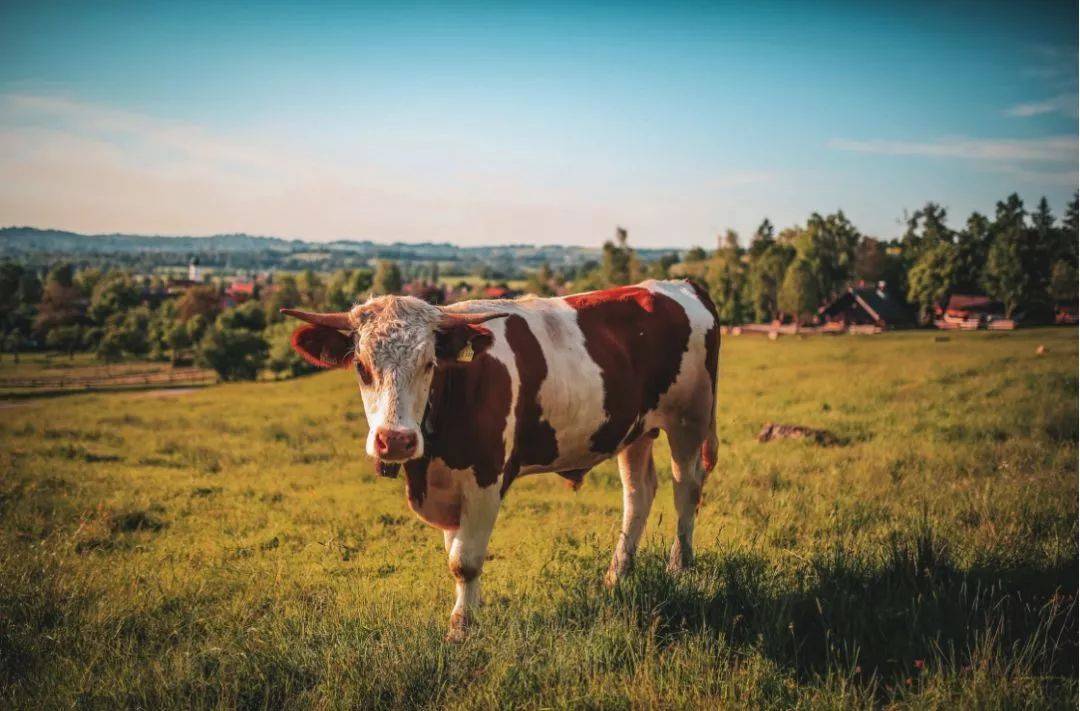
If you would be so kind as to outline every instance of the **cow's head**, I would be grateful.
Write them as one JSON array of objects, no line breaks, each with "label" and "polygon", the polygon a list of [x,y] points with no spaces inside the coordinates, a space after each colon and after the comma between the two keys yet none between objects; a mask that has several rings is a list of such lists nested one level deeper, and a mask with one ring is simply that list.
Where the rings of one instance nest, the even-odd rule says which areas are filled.
[{"label": "cow's head", "polygon": [[507,314],[493,313],[460,313],[433,306],[413,297],[385,296],[372,299],[346,312],[314,313],[284,308],[281,312],[308,322],[294,330],[291,346],[306,360],[319,367],[334,368],[353,366],[356,370],[369,428],[365,451],[381,465],[404,462],[422,456],[425,442],[420,427],[436,367],[466,363],[490,346],[493,334],[482,323]]}]

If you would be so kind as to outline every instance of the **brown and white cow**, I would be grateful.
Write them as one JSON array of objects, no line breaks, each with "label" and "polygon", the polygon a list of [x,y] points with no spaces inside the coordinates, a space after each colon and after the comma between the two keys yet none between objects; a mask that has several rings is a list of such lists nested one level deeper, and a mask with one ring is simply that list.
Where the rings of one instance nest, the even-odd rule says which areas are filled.
[{"label": "brown and white cow", "polygon": [[286,309],[282,312],[308,322],[293,333],[293,346],[308,361],[321,367],[355,367],[369,426],[366,449],[383,475],[393,476],[404,465],[409,506],[422,520],[442,530],[457,593],[448,639],[463,639],[472,608],[479,603],[479,579],[489,540],[503,496],[517,476],[553,471],[579,485],[584,474],[601,461],[616,455],[623,485],[623,526],[605,582],[613,585],[630,567],[657,488],[651,445],[661,429],[669,436],[678,522],[669,567],[675,571],[691,565],[694,520],[706,475],[716,461],[715,404],[720,331],[714,306],[706,291],[687,281],[648,281],[637,285],[554,298],[525,298],[513,301],[471,301],[440,308],[411,297],[379,296],[342,313],[318,314]]}]

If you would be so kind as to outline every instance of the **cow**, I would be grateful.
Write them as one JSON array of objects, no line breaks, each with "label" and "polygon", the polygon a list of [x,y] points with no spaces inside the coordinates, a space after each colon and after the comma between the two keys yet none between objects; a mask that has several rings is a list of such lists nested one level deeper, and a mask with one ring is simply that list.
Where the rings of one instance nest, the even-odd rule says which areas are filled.
[{"label": "cow", "polygon": [[305,321],[292,334],[291,345],[308,362],[324,368],[354,367],[369,427],[364,447],[381,475],[393,477],[404,469],[408,504],[419,518],[442,532],[456,591],[447,640],[462,641],[479,600],[479,580],[493,527],[505,493],[517,477],[542,472],[557,473],[578,487],[588,469],[615,455],[623,487],[622,527],[604,583],[610,587],[629,571],[658,486],[651,449],[661,429],[669,439],[677,521],[668,567],[675,572],[692,565],[694,523],[705,479],[716,463],[715,412],[720,339],[717,311],[707,292],[693,281],[647,281],[640,284],[552,298],[526,297],[511,301],[476,300],[438,307],[408,296],[378,296],[341,313],[314,313],[282,308],[282,313]]}]

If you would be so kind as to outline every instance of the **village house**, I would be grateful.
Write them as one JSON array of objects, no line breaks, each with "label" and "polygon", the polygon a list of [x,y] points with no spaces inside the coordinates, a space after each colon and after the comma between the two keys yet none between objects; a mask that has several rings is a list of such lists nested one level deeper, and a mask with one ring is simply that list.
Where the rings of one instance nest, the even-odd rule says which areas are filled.
[{"label": "village house", "polygon": [[822,324],[822,330],[826,332],[876,332],[882,330],[914,326],[914,320],[909,310],[897,300],[889,295],[884,281],[875,285],[862,284],[850,287],[834,299],[819,308],[819,318]]},{"label": "village house", "polygon": [[1008,330],[1015,327],[1015,322],[1006,318],[1004,305],[988,296],[977,294],[972,295],[952,294],[945,305],[937,308],[934,324],[937,328],[947,330],[976,330],[983,327],[993,330]]}]

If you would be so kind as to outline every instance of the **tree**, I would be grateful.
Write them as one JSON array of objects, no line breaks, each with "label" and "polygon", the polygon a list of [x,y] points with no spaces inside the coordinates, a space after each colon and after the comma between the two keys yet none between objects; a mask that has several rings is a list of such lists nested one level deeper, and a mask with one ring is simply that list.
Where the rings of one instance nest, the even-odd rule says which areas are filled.
[{"label": "tree", "polygon": [[141,299],[140,290],[127,274],[120,272],[111,272],[93,280],[93,285],[90,295],[90,303],[87,314],[94,323],[103,324],[114,314],[121,313],[138,305]]},{"label": "tree", "polygon": [[[1004,303],[1007,315],[1011,317],[1020,307],[1032,306],[1049,300],[1049,286],[1051,265],[1047,263],[1047,255],[1039,235],[1039,227],[1027,225],[1027,215],[1022,200],[1014,193],[997,203],[995,218],[990,228],[993,242],[988,251],[983,280],[988,293]],[[1038,217],[1044,228],[1053,221],[1048,211]]]},{"label": "tree", "polygon": [[781,312],[791,315],[797,323],[803,323],[816,312],[820,299],[818,288],[818,280],[810,263],[801,257],[791,263],[787,270],[779,293],[778,304]]},{"label": "tree", "polygon": [[118,361],[122,358],[124,350],[124,336],[119,330],[110,328],[105,331],[98,342],[96,353],[98,358],[107,362],[114,362]]},{"label": "tree", "polygon": [[745,292],[746,273],[736,247],[726,247],[710,261],[706,275],[706,281],[711,295],[715,303],[720,321],[726,324],[737,324],[746,321],[746,311],[743,300]]},{"label": "tree", "polygon": [[928,322],[932,316],[934,307],[944,302],[954,285],[958,268],[959,256],[957,247],[947,242],[939,242],[921,250],[921,255],[909,272],[908,277],[908,301],[919,308],[920,316],[924,322]]},{"label": "tree", "polygon": [[1080,232],[1080,193],[1074,193],[1074,196],[1067,206],[1063,222],[1064,231],[1067,238],[1065,241],[1071,245],[1073,260],[1075,263],[1078,235]]},{"label": "tree", "polygon": [[921,210],[917,210],[907,219],[907,229],[901,240],[902,249],[907,264],[912,264],[917,260],[923,249],[941,242],[953,242],[953,232],[946,226],[947,212],[945,208],[934,202],[927,202]]},{"label": "tree", "polygon": [[742,261],[742,251],[739,247],[737,233],[728,229],[719,241],[721,245],[716,254],[709,262],[705,274],[705,279],[712,297],[716,305],[720,322],[727,324],[736,324],[744,322],[748,317],[745,299],[747,293],[746,282],[746,268]]},{"label": "tree", "polygon": [[277,323],[268,327],[263,335],[269,346],[266,367],[277,376],[295,377],[307,373],[314,372],[316,368],[300,357],[291,344],[291,339],[294,328],[290,323]]},{"label": "tree", "polygon": [[1076,303],[1078,296],[1078,272],[1076,267],[1065,260],[1059,260],[1053,265],[1050,281],[1050,295],[1055,302],[1067,302]]},{"label": "tree", "polygon": [[640,276],[640,270],[634,250],[627,245],[627,232],[621,228],[617,228],[617,238],[618,244],[608,241],[603,244],[600,271],[600,278],[603,286],[617,286],[630,284],[638,280]]},{"label": "tree", "polygon": [[402,289],[403,285],[403,278],[399,267],[394,261],[386,260],[378,260],[372,286],[372,291],[376,294],[382,295],[395,294],[399,293]]},{"label": "tree", "polygon": [[794,257],[795,251],[790,245],[774,242],[752,262],[748,277],[748,283],[750,306],[754,313],[754,318],[759,321],[770,321],[780,316],[779,299],[779,292],[789,265]]},{"label": "tree", "polygon": [[955,242],[957,249],[954,277],[954,292],[975,292],[981,288],[982,274],[991,241],[990,222],[985,216],[974,211],[969,217],[963,230],[955,233]]},{"label": "tree", "polygon": [[718,252],[728,250],[736,253],[740,252],[738,233],[734,230],[729,228],[725,230],[724,234],[718,238]]},{"label": "tree", "polygon": [[775,243],[775,229],[770,220],[766,217],[756,230],[752,239],[748,250],[752,259],[756,259]]},{"label": "tree", "polygon": [[855,252],[861,236],[858,231],[841,211],[825,216],[815,213],[808,219],[806,228],[800,231],[794,242],[800,259],[805,261],[816,281],[816,290],[819,297],[824,298],[841,290],[851,280],[854,270]]},{"label": "tree", "polygon": [[552,285],[553,279],[551,269],[547,263],[543,263],[535,272],[530,273],[526,283],[526,291],[541,296],[553,296],[555,291]]},{"label": "tree", "polygon": [[75,287],[73,278],[74,272],[71,264],[60,264],[53,268],[48,275],[42,294],[34,327],[38,333],[46,334],[50,329],[78,323],[82,318],[82,304],[79,290]]},{"label": "tree", "polygon": [[265,313],[258,303],[254,301],[249,301],[223,312],[217,317],[217,324],[223,328],[230,329],[244,329],[254,331],[262,331],[266,326],[266,318]]},{"label": "tree", "polygon": [[24,337],[22,333],[17,329],[15,329],[5,335],[3,339],[3,349],[12,354],[15,365],[19,363],[19,354],[22,348]]},{"label": "tree", "polygon": [[856,246],[853,269],[855,278],[861,281],[872,284],[882,280],[885,272],[886,253],[884,245],[878,240],[870,237],[863,237]]},{"label": "tree", "polygon": [[180,362],[182,352],[192,346],[193,342],[186,324],[176,321],[170,327],[166,332],[165,341],[171,352],[171,362],[174,364]]},{"label": "tree", "polygon": [[57,327],[50,330],[46,337],[46,347],[55,350],[66,353],[70,358],[73,358],[74,353],[82,343],[82,330],[80,326],[76,325],[66,325]]},{"label": "tree", "polygon": [[1017,232],[1009,232],[997,236],[990,248],[984,274],[984,284],[988,293],[1005,305],[1006,316],[1011,318],[1017,309],[1024,304],[1031,291],[1032,280],[1024,265],[1024,254],[1023,235]]},{"label": "tree", "polygon": [[5,331],[13,325],[14,317],[22,305],[20,297],[20,287],[25,271],[22,266],[5,259],[0,265],[0,332]]},{"label": "tree", "polygon": [[694,246],[685,253],[683,261],[687,263],[692,263],[704,261],[708,256],[706,251],[701,246]]},{"label": "tree", "polygon": [[656,279],[669,279],[671,267],[679,261],[677,253],[672,252],[667,254],[662,255],[649,266],[649,276]]},{"label": "tree", "polygon": [[300,294],[301,298],[300,302],[303,306],[314,309],[322,306],[325,295],[325,288],[321,278],[312,269],[308,269],[300,274],[296,281]]},{"label": "tree", "polygon": [[200,365],[214,369],[224,381],[254,380],[266,361],[268,345],[265,339],[258,333],[244,329],[224,327],[220,324],[215,324],[206,334],[200,344],[197,358]]},{"label": "tree", "polygon": [[181,297],[176,306],[177,316],[180,320],[186,322],[199,315],[208,321],[213,321],[221,310],[221,297],[215,287],[211,285],[197,285],[188,288]]}]

